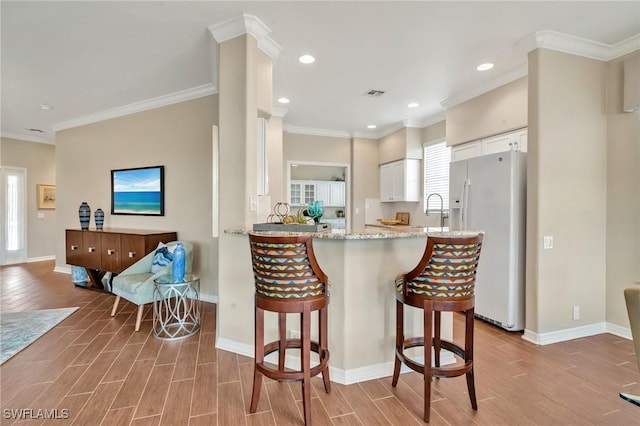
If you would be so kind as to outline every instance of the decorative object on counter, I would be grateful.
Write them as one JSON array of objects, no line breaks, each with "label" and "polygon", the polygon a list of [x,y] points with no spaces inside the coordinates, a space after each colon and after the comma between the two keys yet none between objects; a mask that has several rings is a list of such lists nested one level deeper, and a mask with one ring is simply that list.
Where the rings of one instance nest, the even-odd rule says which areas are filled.
[{"label": "decorative object on counter", "polygon": [[274,209],[275,216],[279,218],[279,222],[283,222],[285,217],[287,217],[290,213],[290,206],[288,203],[284,202],[279,202],[275,204]]},{"label": "decorative object on counter", "polygon": [[101,230],[103,229],[104,219],[104,213],[102,209],[99,208],[94,212],[96,227],[97,230]]},{"label": "decorative object on counter", "polygon": [[174,281],[178,282],[184,280],[185,274],[185,251],[181,242],[178,242],[173,252],[173,262],[172,273]]},{"label": "decorative object on counter", "polygon": [[382,218],[377,221],[384,225],[396,225],[400,223],[401,222],[397,219],[388,219]]},{"label": "decorative object on counter", "polygon": [[253,224],[253,231],[271,231],[294,232],[316,232],[331,231],[331,224],[327,223],[310,223],[312,224],[292,222],[287,224],[279,223],[259,223]]},{"label": "decorative object on counter", "polygon": [[88,230],[91,216],[91,211],[90,207],[86,202],[82,202],[79,208],[79,218],[82,231],[83,230]]},{"label": "decorative object on counter", "polygon": [[324,203],[321,201],[316,201],[318,200],[310,202],[307,208],[308,216],[312,218],[314,218],[313,219],[315,223],[319,223],[319,219],[323,216],[324,212]]},{"label": "decorative object on counter", "polygon": [[336,217],[341,218],[343,218],[345,215],[343,210],[337,210],[336,213]]},{"label": "decorative object on counter", "polygon": [[399,221],[398,224],[403,225],[409,225],[410,223],[410,213],[408,212],[396,212],[396,214],[395,219]]},{"label": "decorative object on counter", "polygon": [[[318,219],[322,216],[323,207],[321,202],[317,202],[320,206],[314,206],[313,212],[316,214],[320,213],[317,217],[309,217],[304,214],[306,213],[310,216],[309,209],[299,209],[295,215],[290,214],[290,207],[288,203],[279,202],[274,205],[274,212],[267,217],[267,223],[257,223],[253,225],[253,231],[276,231],[299,232],[320,232],[330,230],[331,228],[330,224],[323,223],[319,223]],[[273,220],[277,218],[277,223]]]}]

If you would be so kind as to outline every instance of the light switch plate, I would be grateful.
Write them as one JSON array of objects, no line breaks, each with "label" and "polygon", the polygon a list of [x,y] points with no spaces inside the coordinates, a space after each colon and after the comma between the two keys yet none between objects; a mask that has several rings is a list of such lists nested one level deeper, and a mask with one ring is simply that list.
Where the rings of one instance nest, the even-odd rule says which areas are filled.
[{"label": "light switch plate", "polygon": [[543,239],[543,248],[546,249],[552,249],[553,247],[553,236],[544,236]]}]

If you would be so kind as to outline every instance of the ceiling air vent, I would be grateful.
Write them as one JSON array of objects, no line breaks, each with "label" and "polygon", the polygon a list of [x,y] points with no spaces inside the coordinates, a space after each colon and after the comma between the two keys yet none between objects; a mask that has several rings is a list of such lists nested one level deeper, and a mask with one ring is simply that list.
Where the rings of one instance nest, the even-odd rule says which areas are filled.
[{"label": "ceiling air vent", "polygon": [[364,96],[373,97],[379,97],[381,96],[386,92],[382,90],[370,89],[364,93]]}]

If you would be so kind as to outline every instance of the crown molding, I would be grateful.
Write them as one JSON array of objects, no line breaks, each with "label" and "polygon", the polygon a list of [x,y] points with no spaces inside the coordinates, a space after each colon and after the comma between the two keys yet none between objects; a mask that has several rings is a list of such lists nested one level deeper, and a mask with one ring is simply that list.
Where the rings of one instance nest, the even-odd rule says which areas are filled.
[{"label": "crown molding", "polygon": [[52,139],[48,138],[35,136],[27,134],[15,133],[17,132],[0,131],[0,137],[14,139],[31,142],[47,144],[51,144],[51,145],[55,144],[55,138]]},{"label": "crown molding", "polygon": [[136,113],[182,102],[212,95],[217,93],[217,88],[211,84],[206,84],[193,88],[146,100],[123,106],[91,114],[83,116],[59,123],[55,124],[51,126],[54,131],[60,131],[89,124]]},{"label": "crown molding", "polygon": [[276,60],[282,48],[268,35],[272,31],[261,20],[254,15],[244,14],[238,16],[208,27],[211,34],[219,44],[245,34],[249,34],[258,40],[258,48],[268,55],[272,60]]},{"label": "crown molding", "polygon": [[285,124],[283,127],[283,131],[288,133],[308,135],[319,136],[331,137],[342,138],[351,138],[352,136],[350,132],[344,131],[325,129],[310,128],[290,125],[291,124]]},{"label": "crown molding", "polygon": [[525,63],[511,69],[495,78],[490,80],[484,84],[475,87],[469,90],[453,96],[441,102],[441,104],[446,110],[467,101],[518,79],[527,76],[528,72],[528,64]]},{"label": "crown molding", "polygon": [[562,52],[604,61],[608,61],[636,50],[640,49],[640,34],[635,35],[627,39],[615,44],[602,43],[587,39],[550,30],[543,30],[532,34],[519,41],[516,45],[523,53],[528,53],[538,48],[543,48]]},{"label": "crown molding", "polygon": [[418,127],[424,128],[433,125],[442,121],[446,120],[446,111],[442,111],[435,114],[429,116],[420,121]]}]

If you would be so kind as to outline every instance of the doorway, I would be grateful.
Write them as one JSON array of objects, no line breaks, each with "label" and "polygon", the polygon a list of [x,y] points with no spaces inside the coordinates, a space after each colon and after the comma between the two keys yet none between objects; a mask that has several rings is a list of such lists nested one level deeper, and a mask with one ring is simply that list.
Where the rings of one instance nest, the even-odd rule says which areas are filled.
[{"label": "doorway", "polygon": [[311,200],[324,200],[324,214],[321,221],[331,224],[333,229],[350,229],[350,178],[350,165],[346,163],[328,163],[297,161],[289,160],[287,164],[287,182],[286,195],[292,210],[303,207]]},{"label": "doorway", "polygon": [[27,172],[25,168],[3,167],[0,170],[0,243],[0,265],[26,262],[27,258],[26,241],[26,186]]}]

